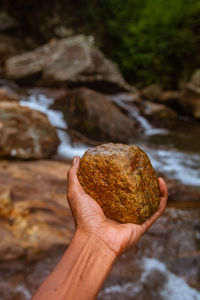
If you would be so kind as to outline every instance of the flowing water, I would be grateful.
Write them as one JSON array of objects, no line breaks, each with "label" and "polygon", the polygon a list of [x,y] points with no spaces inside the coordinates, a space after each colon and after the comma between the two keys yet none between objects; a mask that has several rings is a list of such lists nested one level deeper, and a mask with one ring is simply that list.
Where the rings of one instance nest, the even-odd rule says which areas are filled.
[{"label": "flowing water", "polygon": [[[140,146],[149,156],[154,167],[160,172],[173,179],[176,179],[184,184],[200,188],[200,123],[185,119],[180,119],[177,126],[171,130],[168,130],[164,128],[155,128],[142,116],[139,113],[135,107],[131,106],[129,99],[126,95],[126,102],[123,95],[117,95],[112,97],[112,101],[116,102],[119,106],[129,112],[129,116],[135,119],[140,123],[144,130],[143,133],[133,140],[133,144]],[[81,143],[71,143],[71,140],[67,132],[68,127],[66,121],[64,120],[62,112],[50,109],[50,106],[53,104],[54,100],[43,93],[33,93],[30,96],[21,100],[20,104],[45,113],[48,117],[52,125],[57,128],[57,132],[61,142],[58,151],[58,155],[64,158],[71,159],[76,155],[82,156],[85,151],[89,146]]]}]

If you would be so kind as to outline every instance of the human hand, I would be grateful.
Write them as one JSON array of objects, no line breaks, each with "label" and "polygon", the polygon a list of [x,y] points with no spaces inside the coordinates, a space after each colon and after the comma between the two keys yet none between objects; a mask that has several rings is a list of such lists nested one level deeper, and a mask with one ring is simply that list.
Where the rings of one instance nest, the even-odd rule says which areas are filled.
[{"label": "human hand", "polygon": [[116,257],[120,256],[125,251],[134,246],[141,237],[162,214],[166,206],[168,195],[166,184],[162,178],[159,178],[160,195],[160,205],[157,212],[153,214],[150,218],[140,225],[130,223],[122,224],[107,218],[99,205],[95,200],[85,193],[78,180],[77,173],[79,168],[80,158],[75,156],[67,177],[67,196],[68,200],[76,227],[76,232],[88,237],[97,239],[103,243],[106,247],[114,253]]}]

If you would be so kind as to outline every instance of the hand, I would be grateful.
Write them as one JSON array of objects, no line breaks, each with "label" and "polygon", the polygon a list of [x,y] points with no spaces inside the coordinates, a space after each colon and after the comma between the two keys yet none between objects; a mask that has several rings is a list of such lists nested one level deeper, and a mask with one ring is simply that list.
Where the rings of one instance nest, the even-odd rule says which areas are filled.
[{"label": "hand", "polygon": [[116,257],[120,256],[124,252],[136,244],[141,237],[162,214],[166,206],[168,195],[166,184],[162,178],[159,178],[160,195],[160,205],[157,212],[142,224],[140,225],[130,223],[122,224],[112,220],[107,219],[98,203],[87,194],[83,190],[78,180],[77,173],[79,168],[80,158],[75,156],[67,177],[68,189],[67,196],[68,200],[76,227],[76,232],[79,232],[83,235],[97,239],[101,242],[114,253]]}]

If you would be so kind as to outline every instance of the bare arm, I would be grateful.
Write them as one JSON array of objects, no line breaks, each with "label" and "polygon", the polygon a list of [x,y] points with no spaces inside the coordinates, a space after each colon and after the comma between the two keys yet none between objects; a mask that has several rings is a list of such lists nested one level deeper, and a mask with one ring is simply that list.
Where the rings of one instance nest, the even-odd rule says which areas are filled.
[{"label": "bare arm", "polygon": [[161,195],[160,200],[160,206],[157,212],[149,219],[144,223],[140,225],[132,224],[123,224],[107,219],[99,205],[91,197],[85,193],[80,185],[77,177],[77,173],[79,166],[79,158],[75,157],[71,168],[68,174],[68,200],[73,216],[76,227],[74,236],[70,244],[59,263],[53,271],[47,278],[33,297],[32,300],[72,300],[86,300],[95,299],[102,285],[109,273],[115,260],[124,252],[135,245],[140,238],[160,216],[164,210],[166,205],[168,195],[166,186],[163,179],[159,178],[159,182]]}]

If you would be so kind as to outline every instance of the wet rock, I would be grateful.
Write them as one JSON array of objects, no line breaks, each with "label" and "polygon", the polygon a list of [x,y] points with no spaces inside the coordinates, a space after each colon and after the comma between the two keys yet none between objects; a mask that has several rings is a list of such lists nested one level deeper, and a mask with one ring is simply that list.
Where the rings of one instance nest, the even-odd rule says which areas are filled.
[{"label": "wet rock", "polygon": [[90,39],[82,35],[78,35],[67,39],[55,40],[51,41],[47,44],[34,50],[21,55],[10,58],[6,62],[6,74],[8,78],[17,79],[26,79],[37,75],[43,84],[59,84],[66,83],[80,85],[80,84],[99,85],[114,87],[121,90],[132,89],[125,82],[116,65],[116,64],[105,58],[101,51],[96,48],[90,40]]},{"label": "wet rock", "polygon": [[73,229],[73,225],[66,199],[66,173],[69,167],[65,162],[48,161],[42,161],[32,162],[12,162],[0,161],[0,238],[2,242],[0,245],[0,261],[6,261],[26,257],[29,259],[37,258],[41,253],[49,250],[56,246],[67,245],[72,235]]},{"label": "wet rock", "polygon": [[98,141],[102,141],[125,142],[132,139],[138,132],[140,130],[136,121],[130,119],[113,103],[107,99],[104,95],[89,89],[85,88],[79,88],[68,92],[68,94],[66,97],[62,98],[53,105],[52,108],[57,109],[61,109],[64,115],[70,130],[71,129],[76,130],[83,134],[89,138]]},{"label": "wet rock", "polygon": [[200,69],[196,70],[193,74],[191,78],[191,82],[194,86],[198,88],[199,87],[200,89]]},{"label": "wet rock", "polygon": [[85,192],[98,202],[105,214],[109,219],[113,219],[122,223],[135,223],[140,224],[147,220],[151,215],[157,211],[160,202],[159,197],[159,187],[157,177],[148,157],[141,149],[135,146],[129,146],[121,144],[114,144],[110,143],[92,148],[86,151],[81,160],[80,165],[80,169],[78,175],[79,180]]},{"label": "wet rock", "polygon": [[189,115],[197,119],[200,119],[200,87],[197,87],[191,83],[189,83],[183,92],[181,97],[180,100],[180,105],[182,110],[184,114]]},{"label": "wet rock", "polygon": [[177,120],[177,113],[172,109],[162,104],[152,102],[148,101],[145,101],[143,110],[143,114],[154,126],[159,127],[172,127],[175,123]]},{"label": "wet rock", "polygon": [[[21,41],[17,38],[7,35],[0,34],[0,64],[2,64],[6,61],[5,60],[13,56],[20,54],[23,50],[23,42]],[[2,72],[4,71],[2,68]]]},{"label": "wet rock", "polygon": [[8,90],[6,90],[2,88],[0,88],[0,102],[3,101],[19,101],[19,95],[18,95],[15,93]]},{"label": "wet rock", "polygon": [[11,29],[17,26],[19,24],[5,11],[1,11],[0,14],[0,32],[7,31],[5,30]]},{"label": "wet rock", "polygon": [[189,115],[197,119],[200,119],[200,70],[197,70],[193,75],[190,82],[187,84],[181,95],[181,97],[179,101],[181,108],[184,114]]},{"label": "wet rock", "polygon": [[169,106],[174,109],[178,111],[180,111],[180,107],[179,103],[180,95],[181,94],[180,91],[167,90],[165,91],[161,94],[159,98],[159,102],[168,106]]},{"label": "wet rock", "polygon": [[141,91],[141,95],[146,99],[152,101],[157,101],[160,97],[163,91],[161,86],[158,84],[154,84],[150,85],[146,87]]},{"label": "wet rock", "polygon": [[12,157],[24,159],[28,159],[32,158],[37,159],[51,156],[56,153],[57,148],[59,141],[55,129],[52,127],[47,118],[44,114],[37,111],[31,110],[30,108],[21,106],[15,102],[0,102],[0,133],[1,137],[0,142],[0,157]]}]

